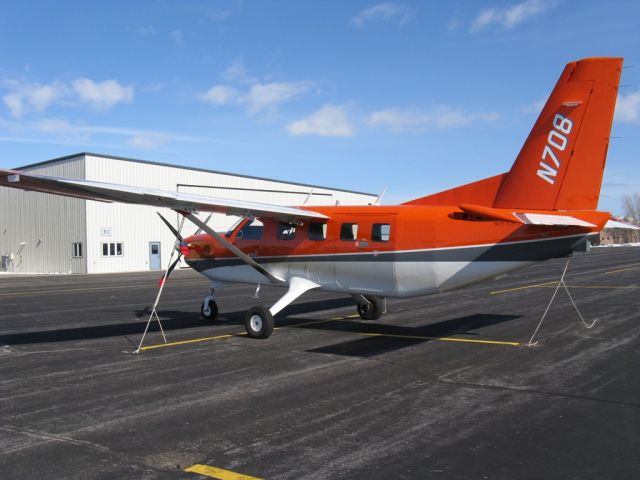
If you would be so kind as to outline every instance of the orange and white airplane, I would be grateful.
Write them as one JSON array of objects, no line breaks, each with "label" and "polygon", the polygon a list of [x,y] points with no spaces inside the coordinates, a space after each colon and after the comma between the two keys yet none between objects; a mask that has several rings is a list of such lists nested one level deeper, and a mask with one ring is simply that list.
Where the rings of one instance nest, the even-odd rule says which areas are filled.
[{"label": "orange and white airplane", "polygon": [[[214,198],[114,184],[39,175],[0,169],[0,185],[101,201],[131,203],[172,208],[206,232],[185,239],[165,220],[179,240],[179,251],[189,265],[209,279],[211,291],[203,300],[202,315],[214,320],[218,311],[213,291],[233,283],[268,284],[287,287],[286,293],[272,307],[256,306],[247,311],[244,324],[250,337],[267,339],[273,331],[273,316],[309,289],[320,289],[354,296],[362,319],[377,319],[382,314],[384,297],[409,297],[451,290],[547,259],[565,256],[585,246],[588,237],[600,231],[611,217],[609,213],[596,211],[602,181],[623,58],[590,58],[568,63],[509,172],[393,206],[363,206],[289,207]],[[243,217],[227,234],[217,233],[195,216],[194,212],[216,212]]]}]

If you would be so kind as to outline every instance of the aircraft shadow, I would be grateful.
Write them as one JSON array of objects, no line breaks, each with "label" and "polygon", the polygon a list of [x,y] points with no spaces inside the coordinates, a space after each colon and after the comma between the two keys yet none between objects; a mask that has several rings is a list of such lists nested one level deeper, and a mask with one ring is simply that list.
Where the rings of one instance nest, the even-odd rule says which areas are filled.
[{"label": "aircraft shadow", "polygon": [[[367,334],[378,334],[384,336],[373,336],[308,350],[309,352],[358,357],[370,357],[419,344],[433,341],[440,337],[449,337],[462,334],[479,336],[474,330],[515,320],[523,316],[520,315],[484,314],[474,314],[416,327],[406,327],[370,322],[366,323],[342,320],[334,321],[325,324],[299,325],[295,328],[304,328],[320,330],[340,331]],[[407,337],[424,337],[422,338],[405,338]]]},{"label": "aircraft shadow", "polygon": [[[122,336],[141,336],[145,328],[150,311],[150,307],[140,310],[135,310],[133,313],[140,321],[51,330],[47,330],[10,334],[0,334],[0,345],[15,345],[72,341],[97,339]],[[245,310],[228,312],[222,312],[216,322],[208,322],[193,312],[175,311],[159,308],[158,312],[165,332],[184,330],[209,326],[232,325],[244,325],[244,318]],[[341,308],[346,306],[355,305],[352,298],[345,298],[314,301],[290,305],[285,311],[285,315],[294,315],[305,314],[325,310]],[[277,326],[286,326],[296,321],[286,317],[276,320]],[[149,330],[151,332],[159,332],[158,323],[154,320],[151,324]]]}]

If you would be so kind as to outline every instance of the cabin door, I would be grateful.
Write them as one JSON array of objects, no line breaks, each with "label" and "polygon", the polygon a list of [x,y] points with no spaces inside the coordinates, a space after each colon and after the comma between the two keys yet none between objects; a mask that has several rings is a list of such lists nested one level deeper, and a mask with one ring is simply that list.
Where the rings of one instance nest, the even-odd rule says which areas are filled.
[{"label": "cabin door", "polygon": [[350,215],[346,213],[339,215],[335,218],[338,230],[335,242],[336,282],[342,288],[362,293],[382,296],[393,295],[396,290],[394,270],[395,254],[394,249],[396,233],[396,215]]}]

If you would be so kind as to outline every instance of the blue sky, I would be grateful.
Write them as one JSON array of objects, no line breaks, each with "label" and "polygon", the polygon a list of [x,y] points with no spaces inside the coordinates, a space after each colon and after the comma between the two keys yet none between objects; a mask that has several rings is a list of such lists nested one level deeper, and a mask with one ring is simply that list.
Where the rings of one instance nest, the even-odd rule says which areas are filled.
[{"label": "blue sky", "polygon": [[331,1],[147,1],[143,2],[5,1],[0,18],[0,167],[14,167],[83,151],[88,151],[371,192],[388,188],[384,203],[399,202],[509,170],[542,105],[567,62],[587,56],[623,56],[630,67],[624,70],[613,134],[599,208],[620,213],[620,195],[640,191],[640,2],[547,0],[421,2]]}]

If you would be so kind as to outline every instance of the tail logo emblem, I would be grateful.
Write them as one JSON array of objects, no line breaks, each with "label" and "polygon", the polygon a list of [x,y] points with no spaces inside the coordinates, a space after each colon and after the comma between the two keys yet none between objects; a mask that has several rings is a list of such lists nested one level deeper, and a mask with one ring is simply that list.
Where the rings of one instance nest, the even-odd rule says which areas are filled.
[{"label": "tail logo emblem", "polygon": [[568,142],[568,135],[571,131],[574,123],[568,118],[558,113],[553,120],[553,127],[549,133],[547,139],[547,144],[545,145],[539,165],[541,169],[537,171],[537,175],[545,181],[552,185],[555,184],[556,177],[561,164],[559,160],[556,152],[561,152],[565,150]]}]

